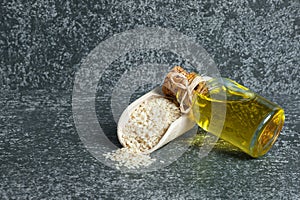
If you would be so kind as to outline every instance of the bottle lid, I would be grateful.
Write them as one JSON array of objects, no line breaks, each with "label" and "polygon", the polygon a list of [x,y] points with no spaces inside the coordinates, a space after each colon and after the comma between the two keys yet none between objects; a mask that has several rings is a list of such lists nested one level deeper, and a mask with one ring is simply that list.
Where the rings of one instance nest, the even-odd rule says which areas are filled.
[{"label": "bottle lid", "polygon": [[163,93],[167,96],[174,98],[176,98],[177,102],[180,104],[180,108],[182,113],[188,113],[192,104],[193,96],[196,93],[201,94],[205,94],[209,91],[208,90],[205,79],[202,77],[193,72],[189,73],[181,67],[179,66],[175,66],[167,75],[164,81],[162,88]]}]

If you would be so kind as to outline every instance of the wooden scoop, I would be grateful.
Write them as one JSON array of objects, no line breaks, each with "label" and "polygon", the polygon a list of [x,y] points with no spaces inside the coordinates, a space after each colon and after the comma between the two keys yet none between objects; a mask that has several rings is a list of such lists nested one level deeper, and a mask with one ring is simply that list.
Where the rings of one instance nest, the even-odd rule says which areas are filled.
[{"label": "wooden scoop", "polygon": [[[165,133],[156,145],[150,149],[146,151],[142,152],[143,153],[148,154],[162,147],[171,141],[180,136],[191,129],[195,126],[195,122],[189,119],[188,114],[183,114],[176,120],[172,123],[171,124]],[[138,106],[142,103],[151,98],[165,98],[165,96],[161,91],[161,87],[157,87],[136,100],[127,107],[124,111],[120,117],[118,124],[117,132],[118,138],[120,142],[123,146],[125,146],[125,142],[123,137],[122,137],[124,133],[123,130],[126,124],[129,120],[129,118],[131,114],[136,108]]]}]

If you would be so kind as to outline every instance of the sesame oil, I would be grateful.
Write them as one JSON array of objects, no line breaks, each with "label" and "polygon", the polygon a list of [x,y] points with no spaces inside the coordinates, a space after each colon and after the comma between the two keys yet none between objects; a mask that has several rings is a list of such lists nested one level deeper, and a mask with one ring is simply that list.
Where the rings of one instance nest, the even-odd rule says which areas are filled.
[{"label": "sesame oil", "polygon": [[207,81],[207,85],[209,86],[209,93],[205,94],[201,94],[197,93],[194,97],[194,102],[192,107],[192,111],[194,119],[201,128],[213,134],[217,134],[216,125],[221,126],[221,132],[220,137],[236,146],[253,157],[258,157],[264,155],[271,147],[277,138],[284,122],[284,112],[282,108],[275,104],[251,91],[247,88],[229,79],[220,78]]}]

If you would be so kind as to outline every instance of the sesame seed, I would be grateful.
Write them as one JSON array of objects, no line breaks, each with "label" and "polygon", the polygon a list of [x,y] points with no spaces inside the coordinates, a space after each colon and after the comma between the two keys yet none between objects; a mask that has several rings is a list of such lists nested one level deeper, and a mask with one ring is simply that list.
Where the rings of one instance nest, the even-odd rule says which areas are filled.
[{"label": "sesame seed", "polygon": [[[130,115],[129,119],[124,128],[122,138],[125,144],[123,148],[118,149],[115,151],[104,154],[105,158],[109,159],[116,162],[116,168],[125,167],[129,169],[136,169],[142,167],[147,167],[156,160],[150,157],[150,154],[142,153],[156,146],[165,133],[169,126],[177,119],[181,116],[180,109],[171,101],[163,97],[153,97],[141,103]],[[163,161],[160,163],[164,163]]]}]

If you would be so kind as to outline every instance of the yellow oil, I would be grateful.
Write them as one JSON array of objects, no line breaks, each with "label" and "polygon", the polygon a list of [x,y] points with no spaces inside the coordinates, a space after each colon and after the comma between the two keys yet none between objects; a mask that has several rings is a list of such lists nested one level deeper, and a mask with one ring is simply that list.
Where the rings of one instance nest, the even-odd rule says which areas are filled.
[{"label": "yellow oil", "polygon": [[282,108],[266,99],[252,92],[247,88],[229,79],[212,79],[207,82],[209,89],[209,93],[205,95],[199,94],[195,95],[192,111],[194,119],[200,127],[207,131],[219,136],[223,139],[231,143],[253,157],[258,157],[264,155],[271,147],[277,138],[282,128],[284,121],[284,112]]}]

